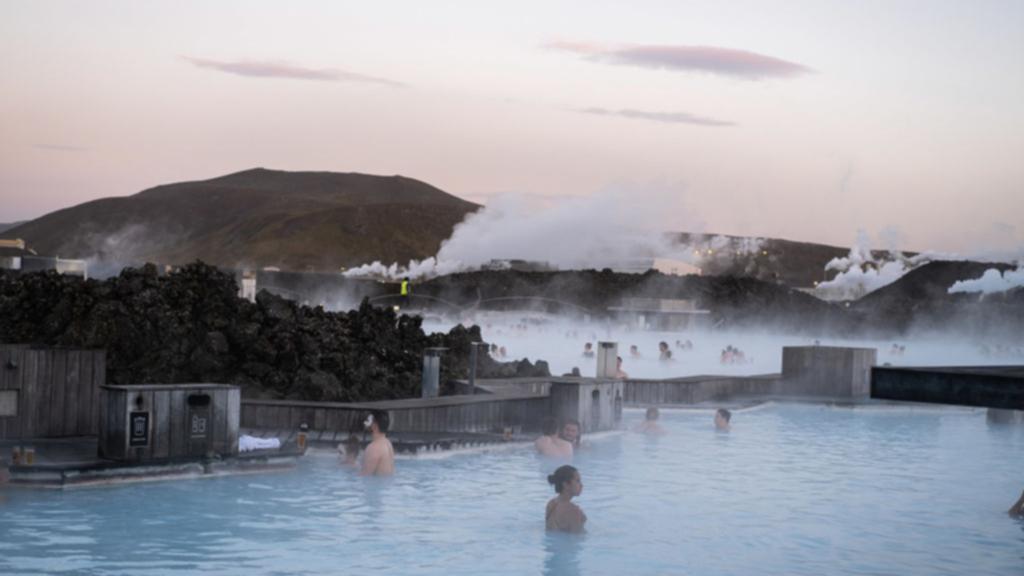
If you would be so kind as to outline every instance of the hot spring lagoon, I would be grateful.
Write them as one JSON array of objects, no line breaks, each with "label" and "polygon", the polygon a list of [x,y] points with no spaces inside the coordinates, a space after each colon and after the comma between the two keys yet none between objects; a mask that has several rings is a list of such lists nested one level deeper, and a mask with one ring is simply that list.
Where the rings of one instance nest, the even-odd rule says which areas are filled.
[{"label": "hot spring lagoon", "polygon": [[[1013,574],[1024,566],[1024,523],[1006,517],[1005,511],[1022,489],[1024,429],[987,425],[983,409],[868,404],[850,408],[819,404],[768,404],[734,413],[732,432],[715,432],[710,410],[662,410],[662,422],[669,433],[661,438],[616,431],[585,438],[591,445],[575,457],[585,488],[577,501],[589,516],[588,533],[578,537],[544,533],[543,510],[552,493],[544,478],[558,463],[539,459],[528,444],[514,444],[476,451],[442,453],[399,459],[395,478],[362,479],[340,466],[334,453],[312,453],[292,472],[57,491],[15,491],[0,509],[0,574],[177,574],[211,572],[226,574],[663,574]],[[624,425],[631,426],[643,418],[640,410],[626,410]]]}]

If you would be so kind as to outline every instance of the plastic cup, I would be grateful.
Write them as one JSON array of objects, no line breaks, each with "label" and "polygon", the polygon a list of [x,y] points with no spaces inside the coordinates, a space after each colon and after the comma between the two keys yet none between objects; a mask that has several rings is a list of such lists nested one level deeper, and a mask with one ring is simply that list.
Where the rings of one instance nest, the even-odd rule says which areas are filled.
[{"label": "plastic cup", "polygon": [[23,460],[25,465],[29,466],[34,465],[35,455],[35,449],[30,447],[24,449],[23,456]]}]

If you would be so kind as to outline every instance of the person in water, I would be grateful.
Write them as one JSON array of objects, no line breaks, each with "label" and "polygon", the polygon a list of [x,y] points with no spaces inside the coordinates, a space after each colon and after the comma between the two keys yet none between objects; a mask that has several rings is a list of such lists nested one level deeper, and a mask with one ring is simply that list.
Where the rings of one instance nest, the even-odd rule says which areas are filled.
[{"label": "person in water", "polygon": [[657,422],[660,415],[658,409],[655,407],[649,407],[645,414],[645,420],[638,425],[635,429],[636,432],[651,435],[661,435],[666,433],[665,431]]},{"label": "person in water", "polygon": [[359,440],[354,434],[350,434],[343,442],[338,445],[338,449],[339,453],[342,457],[342,463],[347,466],[354,467],[358,466],[357,458],[361,449],[361,445]]},{"label": "person in water", "polygon": [[1009,515],[1016,518],[1020,518],[1024,517],[1024,492],[1018,500],[1008,511]]},{"label": "person in water", "polygon": [[584,345],[583,357],[587,358],[591,358],[595,356],[595,353],[593,349],[592,343],[588,342]]},{"label": "person in water", "polygon": [[715,429],[722,431],[729,431],[731,428],[730,424],[731,416],[731,411],[720,407],[715,414],[714,419]]},{"label": "person in water", "polygon": [[548,482],[553,485],[557,495],[548,502],[545,515],[545,530],[572,533],[582,533],[587,519],[585,514],[580,507],[570,500],[581,494],[583,487],[580,474],[577,469],[569,465],[562,465],[552,474],[548,476]]},{"label": "person in water", "polygon": [[627,379],[629,378],[628,374],[622,368],[623,361],[621,356],[617,356],[616,379]]},{"label": "person in water", "polygon": [[549,457],[566,458],[572,458],[573,454],[573,445],[569,442],[559,437],[559,429],[557,421],[553,418],[546,418],[542,424],[542,434],[535,442],[535,446],[539,454]]},{"label": "person in water", "polygon": [[574,452],[581,447],[581,429],[580,424],[577,420],[570,418],[563,423],[560,434],[560,437],[572,445]]},{"label": "person in water", "polygon": [[659,360],[664,361],[672,361],[672,353],[667,343],[663,341],[659,343]]},{"label": "person in water", "polygon": [[371,431],[372,439],[365,452],[360,475],[365,476],[391,476],[394,472],[394,449],[386,434],[389,424],[389,418],[387,412],[379,410],[372,410],[364,422],[364,429]]}]

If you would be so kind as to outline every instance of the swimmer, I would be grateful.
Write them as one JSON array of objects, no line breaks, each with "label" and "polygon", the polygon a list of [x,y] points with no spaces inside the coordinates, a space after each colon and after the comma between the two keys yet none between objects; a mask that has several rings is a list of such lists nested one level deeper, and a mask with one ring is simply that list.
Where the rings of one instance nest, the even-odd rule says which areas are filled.
[{"label": "swimmer", "polygon": [[1008,511],[1008,514],[1013,517],[1018,518],[1024,517],[1024,492],[1018,500]]},{"label": "swimmer", "polygon": [[553,485],[557,496],[548,502],[545,514],[545,524],[546,530],[572,533],[582,533],[587,519],[585,514],[580,507],[571,502],[572,498],[580,495],[583,488],[580,475],[575,467],[568,465],[562,465],[552,474],[548,476],[548,482]]},{"label": "swimmer", "polygon": [[358,467],[357,460],[361,447],[359,440],[354,434],[350,434],[348,438],[337,446],[339,454],[342,458],[342,464],[351,467]]},{"label": "swimmer", "polygon": [[645,415],[645,420],[638,425],[634,430],[637,432],[650,435],[664,435],[666,432],[657,422],[659,415],[658,409],[654,407],[647,408]]},{"label": "swimmer", "polygon": [[574,450],[578,450],[581,446],[581,431],[580,424],[577,420],[570,418],[564,422],[560,434],[560,438],[571,444]]},{"label": "swimmer", "polygon": [[622,365],[623,361],[621,357],[617,356],[616,378],[621,379],[626,379],[630,376],[622,369]]},{"label": "swimmer", "polygon": [[642,357],[640,352],[637,346],[635,345],[631,345],[630,348],[630,356],[635,359],[638,359]]},{"label": "swimmer", "polygon": [[379,410],[372,410],[364,422],[364,428],[370,431],[372,435],[372,440],[366,449],[360,474],[362,476],[388,476],[394,474],[394,448],[386,436],[389,423],[389,418],[387,412]]},{"label": "swimmer", "polygon": [[659,343],[659,360],[666,361],[670,361],[672,358],[672,353],[667,343],[663,341]]},{"label": "swimmer", "polygon": [[587,358],[591,358],[595,356],[591,342],[586,342],[584,348],[583,357]]},{"label": "swimmer", "polygon": [[731,427],[730,423],[731,419],[731,411],[721,408],[716,411],[714,418],[714,422],[716,430],[723,431],[729,431]]},{"label": "swimmer", "polygon": [[557,422],[554,418],[546,418],[542,424],[542,434],[535,442],[535,446],[539,454],[549,457],[566,458],[572,458],[573,454],[573,445],[558,436],[559,430]]}]

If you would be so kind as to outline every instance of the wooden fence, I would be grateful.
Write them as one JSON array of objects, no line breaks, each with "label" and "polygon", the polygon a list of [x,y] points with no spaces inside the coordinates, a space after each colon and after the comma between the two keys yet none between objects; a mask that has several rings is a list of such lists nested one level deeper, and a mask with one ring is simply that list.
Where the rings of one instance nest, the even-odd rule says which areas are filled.
[{"label": "wooden fence", "polygon": [[99,426],[100,386],[106,382],[106,351],[56,348],[35,348],[23,345],[0,345],[0,439],[53,438],[97,435]]},{"label": "wooden fence", "polygon": [[315,431],[333,431],[341,436],[355,430],[361,430],[361,423],[370,409],[387,411],[390,418],[390,430],[397,432],[500,432],[507,426],[530,430],[538,429],[542,419],[550,414],[548,395],[524,394],[451,396],[423,399],[408,399],[357,404],[276,400],[242,400],[241,427],[251,429],[294,430],[304,423]]}]

